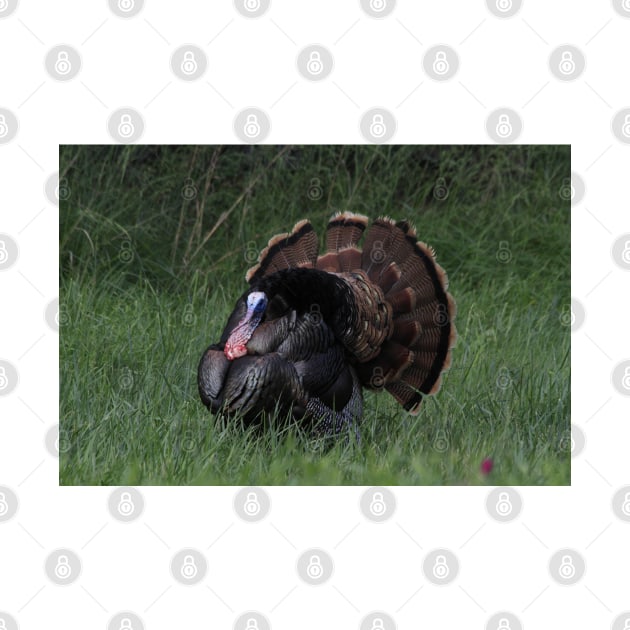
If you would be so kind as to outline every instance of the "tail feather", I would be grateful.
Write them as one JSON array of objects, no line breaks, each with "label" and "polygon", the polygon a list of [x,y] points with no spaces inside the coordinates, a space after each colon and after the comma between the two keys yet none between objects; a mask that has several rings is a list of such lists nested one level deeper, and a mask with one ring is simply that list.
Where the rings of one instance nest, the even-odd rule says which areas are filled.
[{"label": "tail feather", "polygon": [[[438,391],[441,383],[441,373],[450,365],[452,348],[456,335],[453,319],[455,315],[454,303],[448,292],[448,280],[444,270],[436,263],[434,250],[418,240],[415,229],[406,221],[395,222],[387,218],[379,218],[372,225],[366,234],[363,246],[362,267],[370,279],[382,289],[393,313],[392,329],[389,341],[384,344],[381,354],[362,365],[358,372],[364,386],[374,389],[374,374],[383,374],[385,387],[406,410],[417,414],[423,394],[432,394]],[[408,350],[405,361],[401,362],[401,352],[393,355],[385,349],[393,343]]]},{"label": "tail feather", "polygon": [[368,219],[365,215],[360,215],[349,212],[344,212],[338,214],[331,219],[327,227],[326,236],[326,246],[328,251],[338,251],[345,248],[357,245],[368,223]]},{"label": "tail feather", "polygon": [[455,305],[448,291],[448,279],[445,272],[436,262],[434,249],[417,240],[416,229],[407,221],[396,222],[386,217],[375,219],[365,234],[362,249],[358,245],[369,221],[366,216],[345,212],[336,215],[330,220],[326,233],[326,251],[318,258],[318,241],[309,221],[299,221],[290,233],[275,236],[261,253],[258,264],[249,270],[246,277],[249,282],[283,269],[297,267],[309,267],[341,275],[352,285],[357,304],[356,319],[343,342],[354,357],[356,371],[362,386],[373,389],[385,388],[409,413],[418,413],[423,395],[437,392],[441,383],[441,375],[451,364],[451,350],[457,337],[454,325]]},{"label": "tail feather", "polygon": [[349,212],[336,214],[329,222],[326,232],[326,252],[316,261],[316,268],[325,271],[336,273],[352,271],[361,267],[361,251],[357,245],[368,223],[367,217]]},{"label": "tail feather", "polygon": [[317,236],[310,222],[306,220],[302,220],[295,225],[291,233],[278,234],[270,239],[267,246],[260,254],[258,264],[249,269],[246,275],[246,280],[250,283],[259,278],[266,276],[283,269],[301,267],[314,267],[318,253],[318,241]]}]

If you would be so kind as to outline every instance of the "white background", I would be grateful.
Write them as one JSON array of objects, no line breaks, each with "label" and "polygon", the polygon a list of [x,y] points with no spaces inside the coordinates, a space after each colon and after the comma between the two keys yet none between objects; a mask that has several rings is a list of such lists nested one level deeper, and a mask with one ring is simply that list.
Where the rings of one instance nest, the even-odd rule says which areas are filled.
[{"label": "white background", "polygon": [[[526,2],[515,17],[498,19],[481,0],[399,1],[392,14],[378,21],[363,13],[359,2],[274,0],[265,16],[247,20],[228,2],[147,2],[139,15],[125,20],[114,15],[105,1],[21,2],[13,14],[0,19],[0,104],[19,118],[19,132],[9,144],[0,144],[0,231],[16,239],[21,254],[13,268],[0,272],[0,357],[17,366],[20,382],[12,394],[0,397],[0,485],[11,487],[20,499],[16,516],[0,525],[0,609],[17,619],[21,628],[102,628],[121,609],[137,612],[147,628],[231,628],[237,616],[250,608],[266,614],[274,629],[358,628],[361,618],[374,609],[389,612],[401,628],[482,628],[497,610],[513,611],[527,628],[607,628],[629,606],[630,525],[617,518],[610,505],[614,491],[630,482],[628,398],[617,393],[610,380],[614,366],[628,358],[628,277],[610,256],[613,242],[630,229],[628,218],[630,151],[610,130],[614,113],[629,106],[630,21],[614,11],[612,3]],[[524,509],[517,519],[504,525],[490,518],[484,504],[489,488],[393,488],[398,508],[392,519],[382,524],[369,523],[358,509],[362,488],[268,488],[272,511],[261,523],[243,523],[231,507],[236,488],[140,488],[146,505],[141,517],[128,525],[112,519],[106,507],[111,488],[58,488],[58,461],[44,447],[45,432],[58,422],[58,336],[43,319],[46,305],[58,295],[58,208],[44,195],[44,183],[58,168],[58,144],[112,142],[105,125],[112,111],[126,105],[140,111],[145,121],[145,143],[234,143],[233,118],[246,106],[261,107],[272,119],[268,143],[362,143],[359,122],[362,112],[379,105],[393,113],[397,122],[396,143],[490,143],[484,123],[492,110],[505,105],[520,113],[524,126],[519,143],[571,143],[572,169],[584,179],[587,193],[572,209],[572,295],[584,305],[587,320],[572,336],[572,421],[586,433],[586,447],[572,462],[572,488],[519,488]],[[327,584],[311,588],[300,581],[294,567],[300,551],[321,546],[334,556],[335,573]],[[460,574],[452,584],[439,588],[427,582],[420,569],[424,555],[436,546],[452,549],[460,560]],[[208,560],[208,575],[199,585],[186,587],[172,580],[169,560],[182,547],[200,548]],[[202,80],[184,83],[170,72],[169,57],[183,43],[194,43],[206,51],[209,66]],[[45,557],[59,546],[76,550],[84,566],[79,580],[65,588],[53,584],[44,573]],[[298,75],[295,59],[301,47],[321,43],[333,53],[335,67],[329,78],[315,84]],[[441,42],[457,50],[461,66],[452,81],[434,82],[422,70],[422,51]],[[574,586],[561,586],[549,577],[548,560],[562,546],[576,549],[586,559],[586,575]],[[45,71],[44,56],[60,42],[75,46],[82,56],[82,71],[70,82],[55,82]],[[577,81],[561,82],[551,74],[547,61],[554,47],[569,42],[586,55],[586,70]]]}]

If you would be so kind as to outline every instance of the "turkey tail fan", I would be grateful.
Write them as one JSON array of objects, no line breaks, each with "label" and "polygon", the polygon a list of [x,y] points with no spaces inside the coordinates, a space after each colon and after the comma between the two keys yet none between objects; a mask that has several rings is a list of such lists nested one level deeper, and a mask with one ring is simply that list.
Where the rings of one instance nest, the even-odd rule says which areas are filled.
[{"label": "turkey tail fan", "polygon": [[328,224],[326,232],[326,252],[317,259],[316,268],[325,271],[334,273],[354,271],[361,268],[361,251],[357,245],[367,225],[369,220],[366,216],[344,211],[332,217]]},{"label": "turkey tail fan", "polygon": [[301,220],[296,224],[291,232],[276,235],[270,239],[267,246],[260,254],[257,264],[249,269],[246,274],[246,279],[249,284],[258,279],[284,269],[304,267],[313,268],[316,262],[318,253],[318,241],[317,236],[309,220]]},{"label": "turkey tail fan", "polygon": [[440,389],[441,373],[450,366],[452,348],[457,337],[453,321],[456,311],[454,302],[448,291],[448,279],[443,269],[437,264],[434,251],[425,244],[418,241],[415,229],[406,221],[395,222],[387,217],[382,217],[373,222],[364,239],[361,267],[373,283],[380,287],[393,312],[392,328],[389,338],[384,343],[378,356],[356,367],[359,377],[365,387],[373,389],[385,388],[409,413],[417,414],[424,394],[434,394]]}]

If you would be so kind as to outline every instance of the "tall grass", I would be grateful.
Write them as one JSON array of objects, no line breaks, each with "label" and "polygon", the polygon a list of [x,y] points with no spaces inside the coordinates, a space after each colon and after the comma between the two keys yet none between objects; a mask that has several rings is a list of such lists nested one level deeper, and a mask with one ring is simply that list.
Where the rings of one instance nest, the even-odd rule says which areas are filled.
[{"label": "tall grass", "polygon": [[[61,186],[65,193],[60,215],[61,375],[60,418],[65,451],[60,458],[62,484],[280,484],[284,483],[429,484],[489,483],[498,484],[569,484],[569,386],[570,222],[566,179],[570,176],[570,147],[348,147],[326,146],[288,147],[114,147],[62,147]],[[273,234],[289,230],[298,219],[309,217],[321,236],[330,214],[342,210],[410,219],[446,269],[459,310],[456,321],[459,337],[452,366],[437,397],[425,398],[419,417],[407,416],[387,394],[367,394],[360,441],[342,439],[333,444],[319,442],[300,428],[277,423],[260,430],[218,426],[200,403],[196,388],[196,366],[203,349],[218,337],[237,297],[245,290],[244,273]],[[489,478],[479,474],[479,464],[490,456],[496,464]]]}]

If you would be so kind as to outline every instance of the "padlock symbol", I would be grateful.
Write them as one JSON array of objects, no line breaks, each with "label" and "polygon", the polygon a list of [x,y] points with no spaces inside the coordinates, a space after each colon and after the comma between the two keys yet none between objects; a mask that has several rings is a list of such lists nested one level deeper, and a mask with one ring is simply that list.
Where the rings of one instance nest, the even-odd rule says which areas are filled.
[{"label": "padlock symbol", "polygon": [[[626,621],[625,619],[623,630],[630,630],[630,618],[626,618]],[[627,9],[630,10],[630,7]]]},{"label": "padlock symbol", "polygon": [[180,67],[183,73],[189,76],[195,74],[198,68],[198,65],[194,55],[194,51],[185,51],[184,54],[183,60]]},{"label": "padlock symbol", "polygon": [[119,513],[123,516],[130,516],[135,511],[135,506],[132,500],[130,492],[123,492],[121,494],[119,503],[117,508]]},{"label": "padlock symbol", "polygon": [[123,11],[124,12],[128,12],[134,9],[135,4],[135,0],[118,0],[117,7],[118,5],[119,10]]},{"label": "padlock symbol", "polygon": [[54,569],[55,575],[60,579],[67,579],[71,576],[72,570],[69,564],[69,560],[67,555],[62,554],[58,557],[56,565]]},{"label": "padlock symbol", "polygon": [[380,12],[384,10],[387,6],[387,4],[386,0],[370,0],[369,5],[371,10],[375,12]]},{"label": "padlock symbol", "polygon": [[[8,7],[8,0],[0,0],[0,12],[5,11]],[[0,623],[4,623],[4,621],[0,619]],[[0,625],[0,630],[2,630],[2,625]]]},{"label": "padlock symbol", "polygon": [[9,134],[9,130],[8,126],[6,123],[6,119],[4,115],[0,115],[0,138],[2,138]]},{"label": "padlock symbol", "polygon": [[135,128],[133,123],[129,114],[121,114],[120,121],[118,127],[118,134],[123,138],[130,138],[135,132]]},{"label": "padlock symbol", "polygon": [[250,12],[254,12],[260,9],[261,4],[260,0],[245,0],[244,4],[244,8],[248,11]]},{"label": "padlock symbol", "polygon": [[573,563],[571,556],[565,554],[562,558],[559,570],[560,577],[567,580],[573,578],[576,573],[576,569]]},{"label": "padlock symbol", "polygon": [[507,516],[511,514],[513,507],[508,492],[500,492],[498,500],[496,506],[497,513],[501,516]]},{"label": "padlock symbol", "polygon": [[4,366],[0,366],[0,390],[1,390],[5,389],[8,385],[9,383],[5,368]]},{"label": "padlock symbol", "polygon": [[[0,630],[8,630],[4,619],[0,619]],[[0,0],[0,11],[4,10],[3,9],[2,3]]]},{"label": "padlock symbol", "polygon": [[622,133],[625,137],[630,138],[630,114],[627,114],[624,118],[624,122],[622,126]]},{"label": "padlock symbol", "polygon": [[119,630],[133,630],[133,628],[132,623],[130,618],[124,617],[121,621],[120,627]]},{"label": "padlock symbol", "polygon": [[[622,3],[622,7],[624,10],[625,11],[630,12],[630,0],[623,0]],[[623,629],[625,630],[625,628]]]},{"label": "padlock symbol", "polygon": [[56,73],[63,76],[67,75],[72,69],[72,66],[66,51],[59,51],[57,57],[54,67]]},{"label": "padlock symbol", "polygon": [[323,70],[323,65],[319,51],[312,51],[309,56],[307,64],[307,68],[308,72],[312,75],[316,75],[320,74]]},{"label": "padlock symbol", "polygon": [[630,366],[627,366],[624,371],[624,375],[622,379],[622,385],[625,389],[630,390]]},{"label": "padlock symbol", "polygon": [[320,579],[323,575],[323,568],[321,564],[321,558],[317,555],[312,555],[310,558],[309,563],[306,570],[308,576],[313,579]]},{"label": "padlock symbol", "polygon": [[446,53],[443,51],[436,52],[432,67],[435,74],[442,76],[443,75],[447,74],[450,68],[450,65],[446,57]]},{"label": "padlock symbol", "polygon": [[449,576],[450,571],[444,555],[437,555],[432,571],[434,576],[439,579],[444,579]]},{"label": "padlock symbol", "polygon": [[372,376],[370,380],[370,385],[376,389],[381,389],[384,385],[384,376],[382,367],[377,366],[372,369]]},{"label": "padlock symbol", "polygon": [[0,516],[4,516],[8,513],[9,507],[7,502],[5,493],[0,492]]},{"label": "padlock symbol", "polygon": [[6,244],[4,240],[0,239],[0,264],[4,263],[8,260],[9,254],[6,248]]},{"label": "padlock symbol", "polygon": [[624,249],[622,253],[622,259],[625,263],[630,264],[630,240],[629,240],[625,242]]},{"label": "padlock symbol", "polygon": [[254,516],[258,515],[261,510],[261,506],[256,493],[251,491],[247,496],[244,506],[245,513],[249,516]]},{"label": "padlock symbol", "polygon": [[513,128],[510,121],[508,114],[501,114],[498,119],[498,123],[496,127],[496,132],[499,137],[503,138],[507,138],[512,134]]},{"label": "padlock symbol", "polygon": [[384,119],[382,114],[374,114],[371,122],[369,130],[372,137],[377,138],[381,138],[386,134],[387,128],[385,124]]},{"label": "padlock symbol", "polygon": [[624,500],[621,507],[622,512],[627,516],[630,516],[630,492],[626,493],[625,492]]},{"label": "padlock symbol", "polygon": [[497,628],[497,630],[511,630],[511,626],[508,619],[504,618],[501,618],[498,623]]},{"label": "padlock symbol", "polygon": [[375,516],[382,516],[387,511],[387,507],[382,492],[374,492],[370,504],[369,509],[371,513]]},{"label": "padlock symbol", "polygon": [[184,558],[183,563],[181,569],[181,575],[185,578],[190,580],[194,578],[198,574],[198,569],[195,563],[193,556],[187,554]]},{"label": "padlock symbol", "polygon": [[253,618],[249,618],[246,623],[246,630],[259,630],[259,628],[257,620]]},{"label": "padlock symbol", "polygon": [[250,138],[255,138],[260,134],[261,130],[259,122],[256,114],[248,114],[245,125],[243,130],[245,135]]},{"label": "padlock symbol", "polygon": [[512,8],[513,4],[512,0],[497,0],[496,2],[496,6],[499,11],[504,12],[510,11]]},{"label": "padlock symbol", "polygon": [[562,74],[566,76],[570,75],[574,73],[576,69],[576,65],[571,51],[563,51],[561,57],[559,64],[559,70]]},{"label": "padlock symbol", "polygon": [[382,618],[378,617],[373,620],[371,630],[384,630],[384,622]]}]

